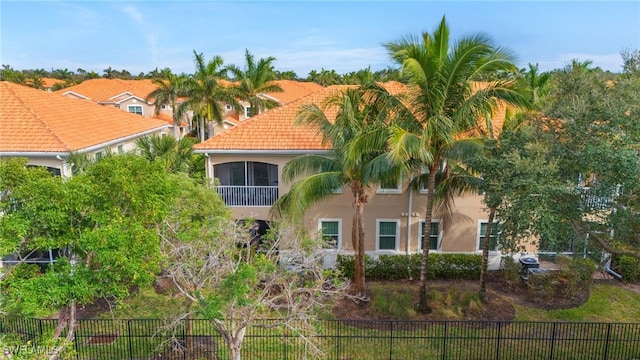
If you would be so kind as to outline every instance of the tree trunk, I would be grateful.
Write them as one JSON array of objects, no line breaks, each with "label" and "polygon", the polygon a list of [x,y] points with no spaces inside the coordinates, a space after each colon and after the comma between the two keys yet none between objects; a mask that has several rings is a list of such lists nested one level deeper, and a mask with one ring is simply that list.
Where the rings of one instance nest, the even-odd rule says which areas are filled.
[{"label": "tree trunk", "polygon": [[228,345],[230,352],[231,360],[241,360],[241,350],[242,344],[246,331],[246,327],[241,327],[235,335],[231,337],[229,343],[228,341]]},{"label": "tree trunk", "polygon": [[366,199],[364,196],[363,189],[357,186],[353,188],[355,213],[353,218],[352,237],[352,245],[355,253],[354,262],[354,289],[355,295],[362,297],[366,297],[365,276],[365,262],[364,239],[364,203]]},{"label": "tree trunk", "polygon": [[67,346],[73,342],[75,334],[76,322],[76,304],[74,300],[70,305],[60,310],[58,324],[55,330],[53,339],[57,340],[61,334],[62,330],[67,327],[68,332],[64,343],[60,344],[56,348],[50,355],[49,360],[55,360],[59,358],[59,354],[64,351]]},{"label": "tree trunk", "polygon": [[488,303],[488,298],[486,290],[486,279],[488,271],[488,263],[490,235],[496,211],[496,208],[491,208],[489,214],[483,245],[482,252],[482,260],[480,278],[480,286],[479,295],[480,299],[484,304]]},{"label": "tree trunk", "polygon": [[435,189],[435,182],[438,166],[438,162],[434,161],[429,167],[427,202],[426,207],[425,222],[423,232],[424,236],[422,240],[422,253],[420,275],[420,280],[419,297],[418,310],[423,313],[430,313],[432,310],[428,304],[427,293],[427,281],[429,249],[429,238],[433,207],[433,196]]},{"label": "tree trunk", "polygon": [[201,142],[205,141],[205,132],[204,123],[204,119],[200,118],[198,121],[199,130],[200,134],[200,138]]}]

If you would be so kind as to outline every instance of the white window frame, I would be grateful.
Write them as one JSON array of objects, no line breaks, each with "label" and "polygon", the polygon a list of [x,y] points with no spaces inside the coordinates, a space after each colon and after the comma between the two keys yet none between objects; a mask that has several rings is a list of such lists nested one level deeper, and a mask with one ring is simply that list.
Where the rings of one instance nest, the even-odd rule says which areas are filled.
[{"label": "white window frame", "polygon": [[[482,220],[478,220],[477,231],[476,242],[475,247],[475,251],[480,253],[483,251],[480,247],[481,238],[485,237],[481,233],[482,224],[488,224],[488,219],[480,219]],[[501,232],[500,230],[496,236],[497,236],[496,250],[489,249],[490,254],[491,253],[499,253],[500,251],[500,236]],[[499,221],[495,221],[492,223],[492,227],[501,225]]]},{"label": "white window frame", "polygon": [[[376,219],[376,237],[375,239],[376,245],[375,245],[377,253],[396,253],[399,251],[400,243],[400,219],[383,219],[379,218],[381,219]],[[396,222],[396,232],[395,249],[380,249],[380,224],[383,222]]]},{"label": "white window frame", "polygon": [[232,106],[228,104],[226,104],[225,107],[226,111],[228,111],[232,110]]},{"label": "white window frame", "polygon": [[250,118],[250,116],[251,106],[245,106],[244,109],[244,113],[246,119]]},{"label": "white window frame", "polygon": [[124,148],[124,144],[121,144],[117,146],[118,155],[119,154],[123,154],[125,152]]},{"label": "white window frame", "polygon": [[[436,249],[430,249],[430,251],[437,252],[441,251],[441,243],[443,235],[443,223],[441,219],[432,219],[431,222],[433,223],[437,223],[438,225],[437,244]],[[422,240],[424,228],[425,221],[420,219],[419,223],[418,240],[417,238],[418,244],[418,250],[422,252]]]},{"label": "white window frame", "polygon": [[377,186],[376,193],[379,194],[402,194],[402,179],[398,179],[395,188],[383,188],[381,187],[382,183],[378,183]]},{"label": "white window frame", "polygon": [[[338,232],[337,237],[338,235],[337,243],[335,248],[326,248],[323,250],[334,251],[340,251],[342,248],[342,218],[319,218],[318,221],[318,233],[321,237],[322,235],[322,223],[325,222],[337,222],[338,224]],[[323,242],[324,244],[324,239]]]},{"label": "white window frame", "polygon": [[[127,105],[127,112],[132,113],[138,115],[144,116],[144,107],[141,105]],[[141,110],[139,115],[137,112],[135,112],[131,111],[131,107],[132,109],[133,107],[140,108]]]}]

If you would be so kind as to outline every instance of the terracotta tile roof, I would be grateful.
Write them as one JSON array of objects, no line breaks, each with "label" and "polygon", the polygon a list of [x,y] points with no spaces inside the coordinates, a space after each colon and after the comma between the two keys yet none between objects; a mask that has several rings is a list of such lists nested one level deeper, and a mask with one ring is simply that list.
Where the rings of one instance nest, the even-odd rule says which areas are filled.
[{"label": "terracotta tile roof", "polygon": [[267,93],[264,95],[277,99],[282,105],[286,104],[315,92],[321,91],[324,88],[320,85],[315,83],[309,82],[303,82],[291,80],[276,80],[275,83],[279,85],[283,90],[283,92],[279,92]]},{"label": "terracotta tile roof", "polygon": [[69,98],[58,93],[50,93],[8,82],[0,82],[0,152],[66,152],[75,151],[125,137],[167,127],[167,123],[161,120],[146,118],[111,107],[102,106],[91,101]]},{"label": "terracotta tile roof", "polygon": [[86,80],[79,84],[56,91],[56,93],[64,94],[70,91],[82,95],[96,102],[114,102],[113,98],[126,92],[129,92],[138,97],[145,99],[147,95],[157,88],[150,79],[136,80],[110,79],[100,78]]},{"label": "terracotta tile roof", "polygon": [[64,84],[66,82],[63,80],[52,78],[45,78],[47,77],[43,78],[42,77],[43,85],[46,88],[50,88],[57,84],[61,84],[60,83]]},{"label": "terracotta tile roof", "polygon": [[[331,148],[331,144],[323,144],[320,136],[311,128],[307,126],[295,126],[294,123],[300,107],[305,104],[321,104],[329,95],[349,87],[344,85],[337,85],[328,87],[287,104],[270,110],[244,121],[234,128],[222,133],[194,146],[195,150],[263,150],[267,151],[308,150],[326,150]],[[393,93],[405,87],[399,83],[384,83],[388,90]],[[336,115],[337,109],[330,109],[324,112],[331,121]]]}]

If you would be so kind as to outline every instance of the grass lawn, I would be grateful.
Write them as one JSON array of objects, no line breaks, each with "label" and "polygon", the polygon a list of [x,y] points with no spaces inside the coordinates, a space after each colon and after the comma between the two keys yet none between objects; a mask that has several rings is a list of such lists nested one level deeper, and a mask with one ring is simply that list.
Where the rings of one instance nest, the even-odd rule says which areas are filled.
[{"label": "grass lawn", "polygon": [[575,308],[555,310],[545,310],[515,305],[516,311],[516,320],[525,321],[566,321],[589,322],[640,322],[640,294],[614,285],[597,284],[593,286],[589,300],[583,305]]}]

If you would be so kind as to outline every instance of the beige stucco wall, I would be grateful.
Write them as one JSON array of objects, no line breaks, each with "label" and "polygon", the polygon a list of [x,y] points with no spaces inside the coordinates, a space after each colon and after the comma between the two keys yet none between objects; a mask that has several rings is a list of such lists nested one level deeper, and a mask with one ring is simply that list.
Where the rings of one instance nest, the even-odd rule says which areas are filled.
[{"label": "beige stucco wall", "polygon": [[[378,194],[375,187],[368,189],[369,201],[365,208],[365,250],[371,254],[404,253],[413,253],[419,250],[420,220],[424,219],[426,208],[426,194],[418,192],[409,193],[405,185],[401,194]],[[456,197],[454,211],[450,222],[446,227],[441,221],[441,238],[439,252],[449,252],[480,253],[478,249],[478,240],[481,222],[487,222],[488,214],[479,195]],[[354,211],[352,204],[352,194],[346,187],[343,192],[311,207],[307,212],[304,219],[304,225],[311,235],[317,234],[320,219],[341,219],[341,250],[352,251],[351,240],[352,222]],[[283,196],[291,186],[283,181],[281,175],[283,166],[295,156],[291,155],[228,155],[210,154],[207,160],[208,177],[212,177],[214,164],[238,161],[255,161],[278,165],[279,179],[279,196]],[[395,251],[376,251],[377,235],[377,222],[380,219],[400,221],[399,240]],[[264,220],[270,220],[269,207],[231,207],[233,217],[240,218],[249,217]],[[494,268],[499,262],[499,253],[492,253]],[[442,220],[442,216],[434,213],[433,220]],[[533,247],[529,246],[529,250],[534,251]]]},{"label": "beige stucco wall", "polygon": [[131,98],[124,101],[119,104],[119,107],[121,110],[128,111],[128,106],[142,106],[143,110],[143,116],[146,117],[153,117],[155,109],[155,105],[149,105],[147,102],[138,100],[139,99]]}]

